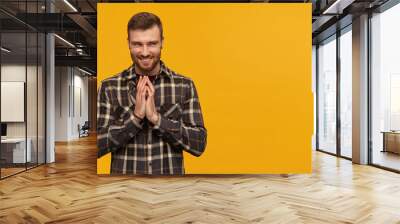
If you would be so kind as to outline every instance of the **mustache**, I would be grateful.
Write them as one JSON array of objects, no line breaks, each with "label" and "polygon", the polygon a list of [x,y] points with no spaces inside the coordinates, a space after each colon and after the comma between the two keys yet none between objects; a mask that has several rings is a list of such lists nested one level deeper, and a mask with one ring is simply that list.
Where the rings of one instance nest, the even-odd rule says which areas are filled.
[{"label": "mustache", "polygon": [[130,53],[131,58],[133,59],[137,58],[135,59],[150,59],[155,57],[150,55],[147,56],[137,55],[132,54],[134,53]]},{"label": "mustache", "polygon": [[136,58],[141,59],[150,59],[154,57],[150,56],[139,56]]}]

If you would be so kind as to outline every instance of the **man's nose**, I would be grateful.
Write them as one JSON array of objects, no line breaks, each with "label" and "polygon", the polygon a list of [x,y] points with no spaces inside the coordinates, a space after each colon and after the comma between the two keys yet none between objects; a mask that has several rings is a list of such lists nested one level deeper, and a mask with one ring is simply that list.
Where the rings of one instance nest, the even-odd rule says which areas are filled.
[{"label": "man's nose", "polygon": [[148,48],[145,44],[142,49],[142,56],[145,57],[149,56],[150,54],[150,53]]}]

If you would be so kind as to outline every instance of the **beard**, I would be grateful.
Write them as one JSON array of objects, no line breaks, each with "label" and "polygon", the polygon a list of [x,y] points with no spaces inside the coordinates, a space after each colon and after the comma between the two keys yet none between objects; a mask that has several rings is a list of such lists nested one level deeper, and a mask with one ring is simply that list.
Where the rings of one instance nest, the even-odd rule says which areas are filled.
[{"label": "beard", "polygon": [[[134,63],[138,72],[142,75],[148,75],[153,72],[154,72],[153,70],[155,69],[160,61],[160,55],[151,56],[147,57],[136,56],[131,53],[131,56],[132,60]],[[144,59],[149,60],[148,62],[143,62]]]}]

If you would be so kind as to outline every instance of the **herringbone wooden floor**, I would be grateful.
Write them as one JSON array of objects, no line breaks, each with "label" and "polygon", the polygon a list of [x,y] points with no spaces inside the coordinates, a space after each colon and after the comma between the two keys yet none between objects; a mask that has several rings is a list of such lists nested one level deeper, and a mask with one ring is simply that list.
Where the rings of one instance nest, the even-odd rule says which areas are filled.
[{"label": "herringbone wooden floor", "polygon": [[218,175],[175,177],[100,177],[96,175],[96,154],[95,137],[90,137],[67,144],[57,144],[56,163],[40,167],[0,181],[0,223],[180,223],[374,223],[400,223],[400,175],[368,166],[351,165],[351,162],[318,152],[314,154],[314,172],[310,175]]}]

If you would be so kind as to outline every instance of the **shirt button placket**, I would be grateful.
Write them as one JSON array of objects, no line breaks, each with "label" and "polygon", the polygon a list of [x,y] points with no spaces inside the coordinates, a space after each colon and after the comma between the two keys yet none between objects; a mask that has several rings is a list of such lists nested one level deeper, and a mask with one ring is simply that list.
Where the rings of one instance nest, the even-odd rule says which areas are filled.
[{"label": "shirt button placket", "polygon": [[[152,135],[151,137],[152,132],[150,128],[148,131],[148,135],[149,137],[145,140],[147,140],[146,144],[147,142],[147,147],[148,153],[151,153],[151,139]],[[152,161],[151,159],[148,163],[148,168],[149,170],[153,168],[151,168],[152,166]]]}]

